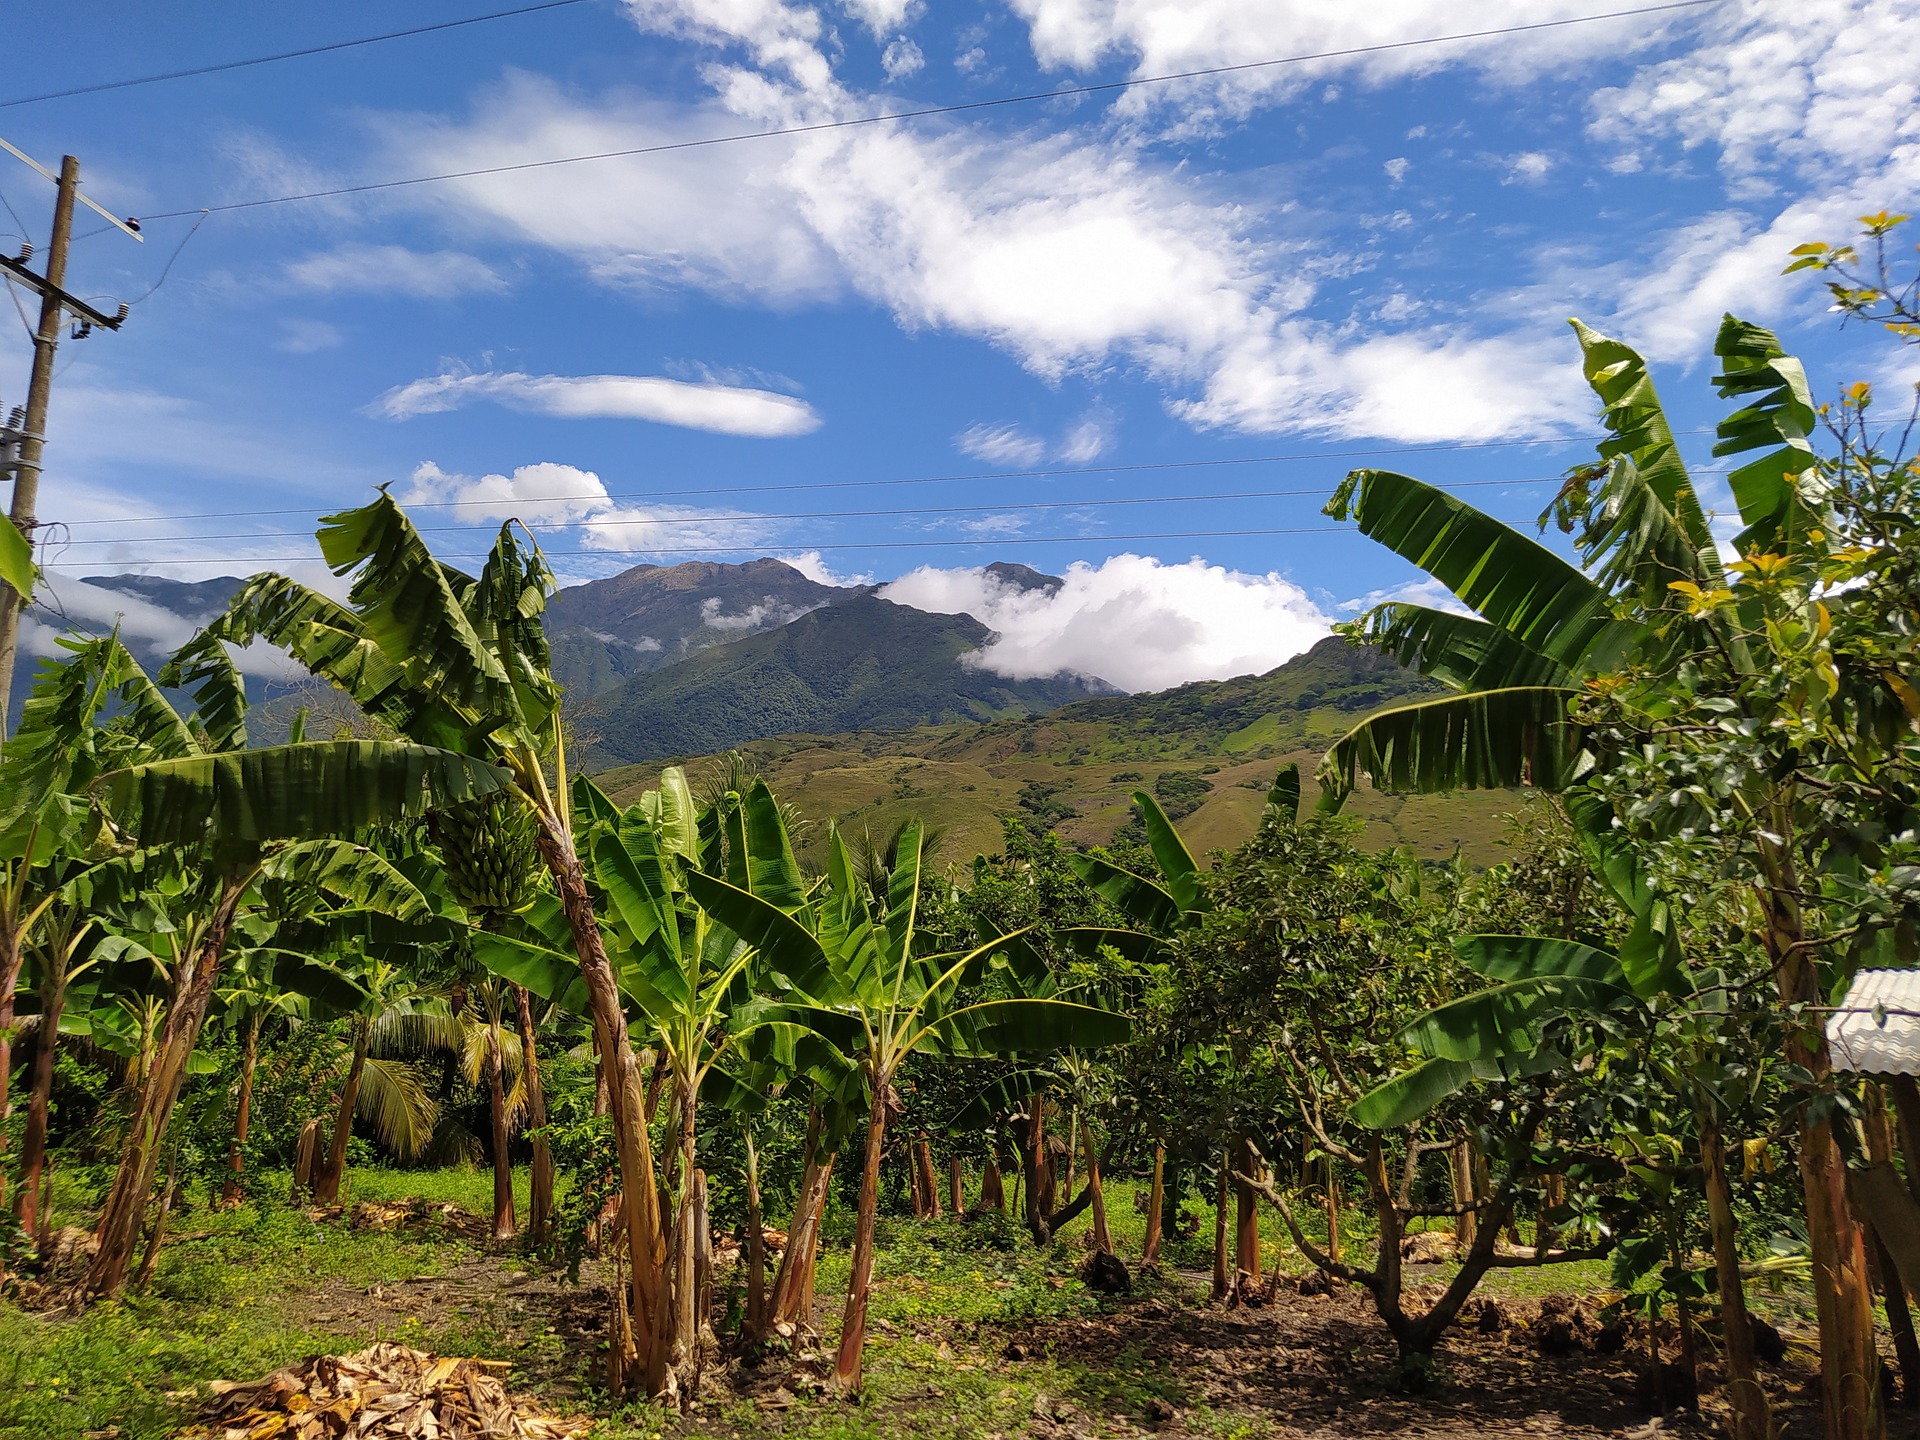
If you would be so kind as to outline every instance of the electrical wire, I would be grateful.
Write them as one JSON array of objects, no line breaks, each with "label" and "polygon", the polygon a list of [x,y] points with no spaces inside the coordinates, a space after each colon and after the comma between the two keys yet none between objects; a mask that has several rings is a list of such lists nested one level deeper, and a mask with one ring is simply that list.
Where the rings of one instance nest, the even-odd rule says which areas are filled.
[{"label": "electrical wire", "polygon": [[218,73],[355,48],[398,39],[451,30],[495,20],[563,8],[578,4],[584,0],[545,0],[541,3],[402,30],[171,72],[98,83],[1,101],[0,108],[9,108],[52,100],[124,89]]},{"label": "electrical wire", "polygon": [[[913,539],[878,541],[726,545],[650,548],[632,553],[659,555],[730,554],[777,551],[804,554],[810,552],[928,548],[981,547],[1005,548],[1019,545],[1107,543],[1152,540],[1238,538],[1309,534],[1363,535],[1356,527],[1319,526],[1048,536],[997,535],[970,539]],[[301,555],[224,557],[237,564],[309,563],[320,559],[317,552]],[[622,552],[593,548],[542,551],[548,558],[617,558]],[[208,557],[135,562],[131,563],[204,566],[218,561]],[[484,559],[490,551],[436,552],[435,559]],[[61,568],[94,568],[113,561],[114,556],[92,562],[48,562]]]},{"label": "electrical wire", "polygon": [[147,223],[208,211],[220,213],[576,164],[714,147],[753,140],[802,135],[1127,90],[1135,88],[1314,62],[1556,29],[1570,26],[1723,5],[1731,0],[1670,0],[1666,3],[1596,14],[1344,48],[1038,92],[704,138],[353,185],[143,216]]},{"label": "electrical wire", "polygon": [[[821,481],[641,491],[602,491],[538,497],[540,503],[587,502],[627,499],[655,500],[684,497],[970,483],[1093,475],[1119,475],[1176,470],[1472,451],[1534,446],[1593,446],[1597,437],[1574,436],[1435,443],[1421,445],[1120,464],[1009,470],[857,480]],[[263,518],[284,515],[312,516],[315,505],[269,509],[164,513],[69,521],[71,525],[112,525],[208,519]],[[406,502],[409,511],[500,506],[496,499]],[[1673,431],[1677,437],[1716,433],[1712,426]],[[1460,485],[1486,482],[1451,482]]]},{"label": "electrical wire", "polygon": [[[623,526],[696,526],[723,523],[774,522],[975,515],[994,516],[1019,512],[1078,510],[1147,505],[1239,502],[1326,495],[1326,485],[1299,488],[1193,494],[1136,496],[933,507],[917,507],[826,511],[714,513],[661,516],[590,516],[578,518],[515,518],[535,533]],[[113,537],[69,540],[69,544],[110,545],[182,543],[235,540],[302,540],[312,532],[255,531]],[[1560,484],[1561,476],[1535,476],[1518,478],[1454,482],[1435,488],[1518,487]],[[420,534],[472,532],[476,523],[415,526]],[[492,502],[502,511],[513,509],[513,502]],[[1693,474],[1725,472],[1694,469]],[[521,503],[536,506],[538,500],[524,499]]]}]

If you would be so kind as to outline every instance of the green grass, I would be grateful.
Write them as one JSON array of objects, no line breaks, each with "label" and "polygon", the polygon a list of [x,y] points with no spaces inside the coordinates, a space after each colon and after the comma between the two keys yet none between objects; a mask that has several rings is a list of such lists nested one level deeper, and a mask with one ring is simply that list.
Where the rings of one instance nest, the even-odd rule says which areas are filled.
[{"label": "green grass", "polygon": [[[168,1393],[218,1378],[251,1379],[305,1356],[361,1348],[375,1337],[356,1327],[317,1323],[303,1313],[305,1303],[319,1284],[362,1289],[436,1272],[468,1253],[462,1245],[365,1233],[313,1222],[297,1211],[249,1208],[179,1217],[180,1238],[167,1245],[148,1295],[93,1306],[82,1315],[37,1316],[0,1303],[0,1436],[29,1440],[69,1440],[117,1424],[121,1440],[164,1436],[182,1420]],[[391,1337],[433,1349],[443,1338],[423,1331]]]}]

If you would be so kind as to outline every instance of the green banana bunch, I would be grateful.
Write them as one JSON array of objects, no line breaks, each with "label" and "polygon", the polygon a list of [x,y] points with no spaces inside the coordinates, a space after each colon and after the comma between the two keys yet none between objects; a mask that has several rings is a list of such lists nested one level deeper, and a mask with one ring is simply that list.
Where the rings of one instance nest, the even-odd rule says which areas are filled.
[{"label": "green banana bunch", "polygon": [[450,894],[486,929],[498,928],[507,917],[526,912],[535,901],[543,868],[536,842],[537,821],[531,808],[519,797],[502,792],[428,813],[428,831],[444,862],[443,872]]}]

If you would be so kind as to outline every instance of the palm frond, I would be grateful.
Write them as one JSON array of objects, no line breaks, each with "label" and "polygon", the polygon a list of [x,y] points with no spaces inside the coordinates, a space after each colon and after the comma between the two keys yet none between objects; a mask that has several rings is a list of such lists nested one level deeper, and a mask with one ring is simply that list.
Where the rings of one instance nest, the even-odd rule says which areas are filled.
[{"label": "palm frond", "polygon": [[369,1055],[365,1061],[356,1102],[356,1114],[373,1128],[382,1143],[402,1160],[416,1159],[431,1141],[439,1114],[438,1103],[429,1095],[414,1067],[405,1061]]}]

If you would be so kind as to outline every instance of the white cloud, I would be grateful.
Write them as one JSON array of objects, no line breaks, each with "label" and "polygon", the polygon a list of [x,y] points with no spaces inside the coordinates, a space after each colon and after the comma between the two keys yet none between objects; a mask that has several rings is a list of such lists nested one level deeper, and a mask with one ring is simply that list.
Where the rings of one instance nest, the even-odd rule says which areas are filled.
[{"label": "white cloud", "polygon": [[1160,689],[1190,681],[1264,672],[1301,652],[1329,632],[1329,620],[1296,585],[1277,574],[1250,575],[1198,560],[1169,565],[1150,557],[1122,553],[1094,566],[1080,561],[1069,568],[1059,589],[1020,591],[980,569],[918,569],[881,588],[882,597],[934,613],[970,613],[994,630],[997,636],[968,661],[1008,678],[1034,678],[1067,672],[1098,677],[1129,691]]},{"label": "white cloud", "polygon": [[413,381],[385,392],[373,405],[374,412],[396,421],[453,410],[478,401],[490,401],[513,409],[567,419],[598,418],[634,419],[726,434],[766,438],[807,435],[821,424],[819,414],[803,400],[769,391],[710,383],[693,383],[653,376],[536,376],[515,372],[452,372]]},{"label": "white cloud", "polygon": [[[137,651],[168,653],[177,650],[197,633],[201,623],[140,596],[85,580],[50,575],[22,621],[20,649],[32,656],[64,658],[65,652],[55,643],[58,636],[70,633],[104,635],[118,628],[121,639]],[[227,647],[242,674],[277,680],[301,679],[308,673],[282,652],[262,641],[240,649]]]},{"label": "white cloud", "polygon": [[1506,158],[1504,162],[1508,170],[1502,184],[1537,184],[1543,181],[1554,165],[1551,157],[1542,152],[1528,150]]},{"label": "white cloud", "polygon": [[700,610],[702,623],[709,628],[724,632],[756,632],[785,624],[806,614],[819,606],[796,605],[780,601],[770,595],[737,614],[722,614],[726,602],[722,597],[714,596],[702,600]]},{"label": "white cloud", "polygon": [[[1752,0],[1703,12],[1703,44],[1641,70],[1625,85],[1596,93],[1594,133],[1634,150],[1660,134],[1672,134],[1687,148],[1714,146],[1728,175],[1744,180],[1782,169],[1815,178],[1887,172],[1913,177],[1920,166],[1920,12],[1907,0]],[[1859,195],[1861,208],[1873,209],[1878,201]]]},{"label": "white cloud", "polygon": [[1406,603],[1419,605],[1453,614],[1472,616],[1475,612],[1465,605],[1442,583],[1429,577],[1388,588],[1370,591],[1364,595],[1339,602],[1339,610],[1349,613],[1360,613],[1385,603]]},{"label": "white cloud", "polygon": [[505,280],[479,258],[456,251],[415,252],[398,245],[376,245],[353,243],[292,262],[285,267],[286,280],[298,287],[325,293],[352,293],[372,295],[399,295],[431,299],[448,299],[470,293],[501,293],[507,288]]},{"label": "white cloud", "polygon": [[589,631],[591,635],[604,643],[629,648],[641,653],[656,653],[662,650],[662,642],[655,637],[643,635],[631,639],[608,632]]},{"label": "white cloud", "polygon": [[1406,157],[1395,157],[1384,162],[1383,169],[1388,176],[1391,183],[1397,186],[1403,182],[1411,166],[1411,161]]},{"label": "white cloud", "polygon": [[[1410,39],[1499,29],[1595,13],[1590,0],[1481,0],[1466,17],[1450,0],[1380,0],[1373,4],[1250,4],[1243,0],[1012,0],[1012,8],[1029,23],[1031,50],[1042,66],[1086,71],[1120,57],[1131,58],[1135,75],[1168,74],[1391,44]],[[1178,86],[1148,86],[1129,93],[1121,105],[1137,112],[1157,106],[1177,107],[1190,118],[1210,103],[1228,115],[1244,115],[1256,105],[1285,98],[1336,72],[1375,84],[1453,66],[1470,66],[1497,78],[1521,82],[1600,54],[1610,56],[1655,44],[1687,21],[1639,18],[1359,54],[1309,64],[1272,66]]]},{"label": "white cloud", "polygon": [[1109,448],[1112,438],[1110,426],[1103,418],[1088,416],[1076,423],[1065,436],[1058,450],[1059,458],[1071,464],[1088,464],[1100,458]]},{"label": "white cloud", "polygon": [[904,27],[913,13],[920,8],[916,0],[839,0],[843,7],[878,38],[883,39]]},{"label": "white cloud", "polygon": [[871,573],[841,574],[832,569],[825,561],[821,552],[814,550],[784,557],[783,562],[817,584],[841,588],[850,588],[870,585],[875,578]]},{"label": "white cloud", "polygon": [[478,477],[449,474],[430,461],[417,466],[398,498],[406,506],[458,506],[451,514],[458,522],[477,524],[517,519],[535,528],[576,528],[582,549],[622,554],[670,552],[698,548],[750,549],[771,535],[770,523],[754,518],[716,519],[688,507],[658,506],[637,507],[616,503],[598,474],[566,464],[546,462],[517,467],[510,475],[496,473]]},{"label": "white cloud", "polygon": [[925,60],[923,52],[913,41],[902,37],[889,42],[882,54],[882,68],[888,80],[894,82],[909,77],[924,68]]},{"label": "white cloud", "polygon": [[954,442],[964,453],[993,464],[1031,466],[1037,464],[1046,454],[1046,446],[1042,440],[1012,425],[994,425],[976,423],[957,435]]}]

